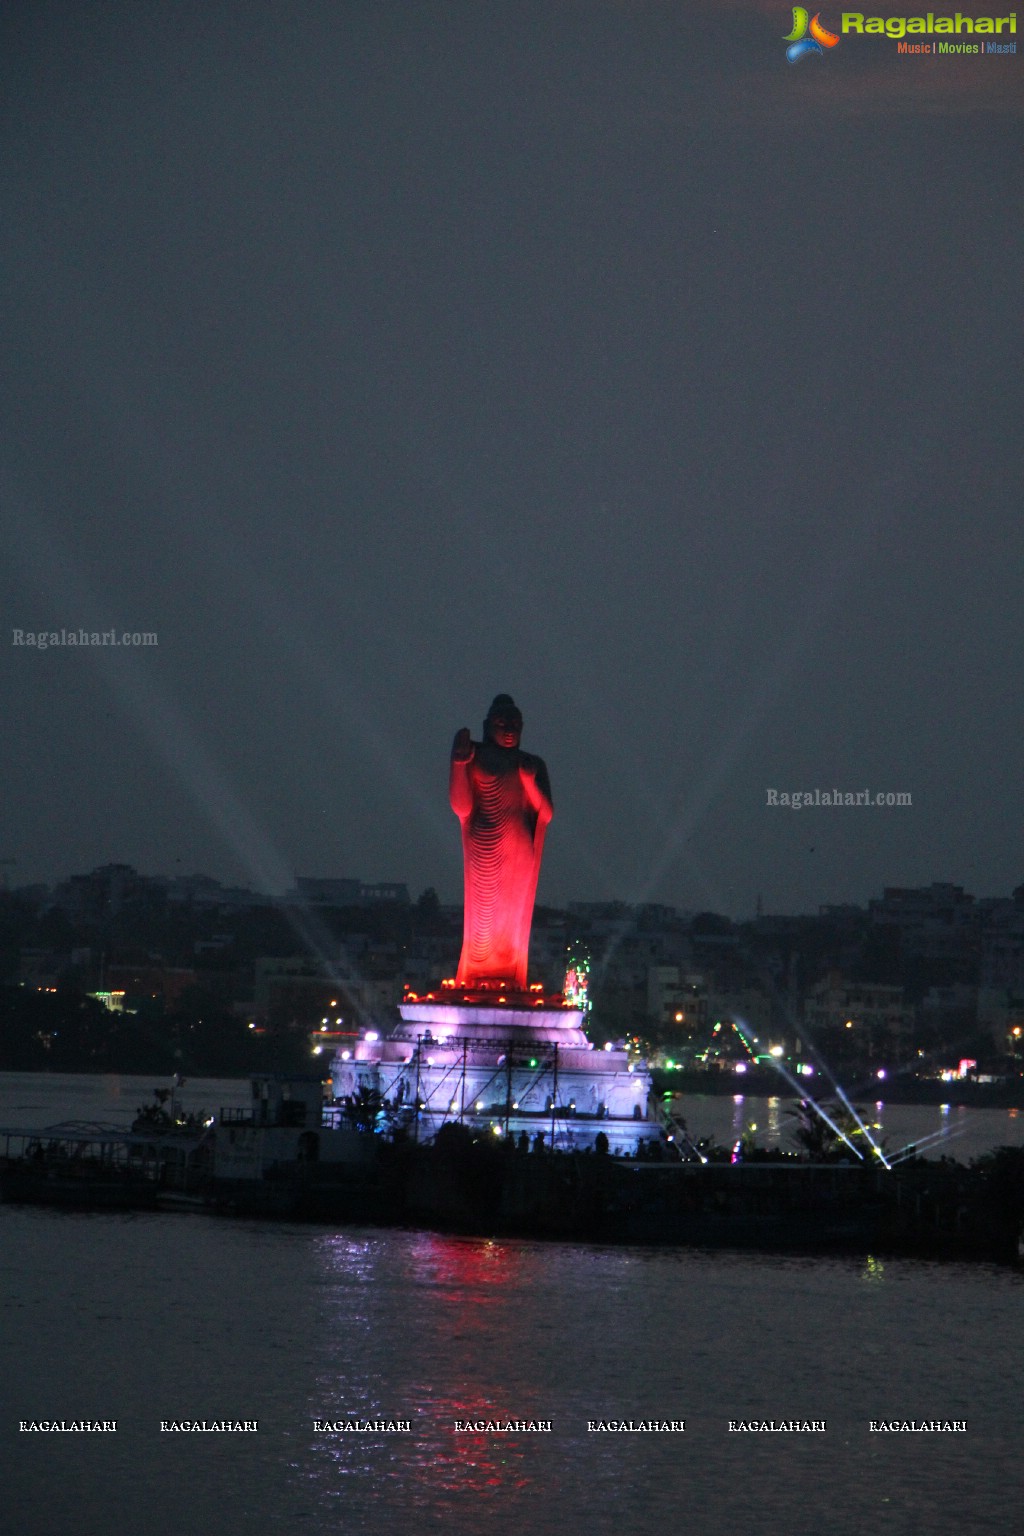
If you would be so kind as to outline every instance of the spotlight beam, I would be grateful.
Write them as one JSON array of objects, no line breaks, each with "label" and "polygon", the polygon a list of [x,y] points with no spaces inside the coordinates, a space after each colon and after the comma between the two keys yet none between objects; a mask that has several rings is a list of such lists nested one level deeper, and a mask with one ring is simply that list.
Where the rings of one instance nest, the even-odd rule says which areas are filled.
[{"label": "spotlight beam", "polygon": [[[862,1162],[864,1156],[841,1128],[836,1124],[823,1108],[788,1071],[776,1058],[768,1057],[772,1065],[794,1090],[802,1100],[808,1103],[820,1117]],[[755,1055],[739,1027],[734,1020],[733,1027],[750,1056],[756,1060]]]}]

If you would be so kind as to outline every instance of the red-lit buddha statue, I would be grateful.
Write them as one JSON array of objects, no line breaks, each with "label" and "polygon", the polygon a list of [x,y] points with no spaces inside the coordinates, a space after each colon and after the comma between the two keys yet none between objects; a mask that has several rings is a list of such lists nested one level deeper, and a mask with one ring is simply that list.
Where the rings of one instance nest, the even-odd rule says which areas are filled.
[{"label": "red-lit buddha statue", "polygon": [[483,742],[472,742],[468,727],[457,732],[452,748],[450,774],[450,802],[461,823],[464,859],[464,942],[455,984],[461,987],[502,984],[512,991],[526,991],[530,931],[545,832],[553,811],[548,773],[543,760],[519,750],[523,717],[508,694],[495,697],[483,726]]}]

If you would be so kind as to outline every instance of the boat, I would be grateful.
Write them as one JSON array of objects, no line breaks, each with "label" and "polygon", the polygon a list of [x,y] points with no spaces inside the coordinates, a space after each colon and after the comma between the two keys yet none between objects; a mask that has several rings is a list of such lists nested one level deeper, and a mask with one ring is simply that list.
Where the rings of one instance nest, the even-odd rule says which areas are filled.
[{"label": "boat", "polygon": [[97,1122],[67,1121],[38,1130],[0,1130],[0,1195],[5,1201],[26,1202],[80,1208],[156,1209],[165,1193],[195,1194],[202,1188],[208,1155],[206,1132],[187,1139],[179,1135],[142,1135]]}]

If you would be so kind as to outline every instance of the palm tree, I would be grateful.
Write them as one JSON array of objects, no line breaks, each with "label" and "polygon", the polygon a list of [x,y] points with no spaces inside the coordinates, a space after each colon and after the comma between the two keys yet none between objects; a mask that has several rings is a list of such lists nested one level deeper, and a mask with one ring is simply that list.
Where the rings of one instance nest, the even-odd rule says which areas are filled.
[{"label": "palm tree", "polygon": [[366,1132],[372,1132],[376,1127],[378,1116],[384,1107],[384,1102],[381,1093],[364,1085],[359,1087],[358,1092],[345,1098],[343,1102],[345,1117],[353,1128]]},{"label": "palm tree", "polygon": [[859,1109],[854,1112],[841,1102],[834,1100],[819,1105],[809,1100],[801,1100],[785,1111],[793,1122],[790,1127],[793,1140],[812,1158],[819,1160],[833,1160],[853,1150],[865,1158],[872,1153],[871,1138],[866,1135],[862,1122],[872,1130],[879,1129],[867,1120],[867,1112]]}]

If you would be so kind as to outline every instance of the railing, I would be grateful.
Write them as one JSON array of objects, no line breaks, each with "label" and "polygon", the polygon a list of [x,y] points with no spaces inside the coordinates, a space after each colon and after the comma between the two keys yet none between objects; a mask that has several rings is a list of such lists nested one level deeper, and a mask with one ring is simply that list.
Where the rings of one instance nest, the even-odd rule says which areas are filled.
[{"label": "railing", "polygon": [[224,1126],[256,1125],[255,1112],[252,1108],[221,1108],[218,1117],[218,1123]]}]

